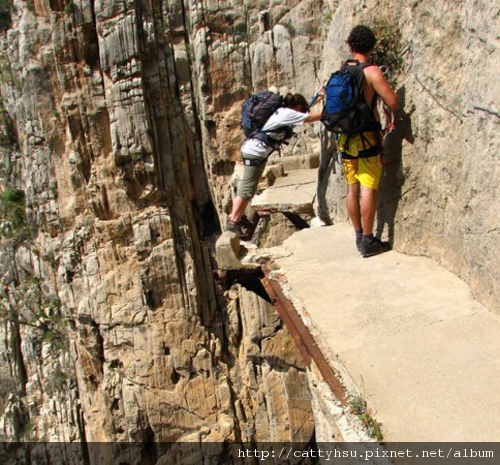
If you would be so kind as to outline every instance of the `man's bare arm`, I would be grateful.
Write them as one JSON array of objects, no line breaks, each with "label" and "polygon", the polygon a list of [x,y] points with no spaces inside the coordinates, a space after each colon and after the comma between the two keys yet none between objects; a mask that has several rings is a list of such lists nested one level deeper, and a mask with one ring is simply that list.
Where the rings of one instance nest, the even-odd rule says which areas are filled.
[{"label": "man's bare arm", "polygon": [[372,85],[375,91],[381,98],[385,104],[394,110],[398,109],[397,108],[399,99],[397,95],[390,86],[386,80],[382,72],[378,66],[373,66],[366,68],[365,73],[368,83]]}]

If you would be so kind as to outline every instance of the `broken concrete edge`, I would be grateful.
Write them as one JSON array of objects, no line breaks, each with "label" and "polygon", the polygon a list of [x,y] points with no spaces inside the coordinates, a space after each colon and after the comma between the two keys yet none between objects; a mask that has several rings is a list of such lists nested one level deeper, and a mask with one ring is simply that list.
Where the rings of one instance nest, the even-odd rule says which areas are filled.
[{"label": "broken concrete edge", "polygon": [[267,186],[271,186],[275,183],[277,179],[285,176],[285,171],[283,165],[280,163],[273,164],[268,164],[265,168],[262,174],[261,179],[266,179]]},{"label": "broken concrete edge", "polygon": [[248,248],[241,244],[239,237],[234,232],[226,231],[217,239],[215,250],[216,259],[218,270],[226,271],[229,270],[255,270],[261,266],[256,263],[243,263],[241,261],[248,252]]},{"label": "broken concrete edge", "polygon": [[314,214],[313,204],[314,200],[309,203],[301,205],[298,209],[294,206],[286,203],[273,205],[272,207],[262,207],[257,204],[252,204],[252,208],[256,211],[262,216],[278,213],[282,213],[286,212],[294,214],[301,214],[310,215]]},{"label": "broken concrete edge", "polygon": [[342,406],[338,400],[333,394],[326,383],[322,378],[314,362],[307,369],[307,373],[314,413],[316,426],[316,439],[318,443],[325,442],[339,441],[339,437],[345,442],[376,442],[376,440],[370,437],[357,416],[347,406]]},{"label": "broken concrete edge", "polygon": [[[354,441],[371,442],[377,441],[369,435],[367,426],[362,423],[358,416],[352,409],[352,401],[359,398],[366,402],[366,398],[359,387],[350,376],[336,355],[332,353],[321,330],[316,326],[301,299],[293,295],[285,274],[284,270],[278,268],[274,262],[270,261],[262,267],[265,277],[279,286],[284,296],[290,303],[301,320],[305,329],[314,341],[315,345],[326,361],[336,379],[341,386],[343,394],[340,399],[338,389],[333,389],[331,383],[325,380],[324,372],[313,357],[308,365],[308,371],[311,375],[312,385],[321,388],[321,395],[315,401],[323,404],[336,423],[337,430],[345,442]],[[367,410],[371,418],[380,426],[373,414],[374,410],[372,406],[368,405]]]},{"label": "broken concrete edge", "polygon": [[303,155],[294,155],[283,157],[272,155],[268,158],[270,163],[277,163],[282,164],[285,170],[286,171],[304,169],[314,169],[319,167],[320,161],[320,156],[319,152]]},{"label": "broken concrete edge", "polygon": [[[325,343],[320,331],[315,326],[303,303],[291,293],[290,287],[282,270],[270,270],[276,267],[270,254],[256,253],[241,257],[248,254],[248,250],[235,233],[226,230],[219,238],[216,244],[216,258],[221,277],[224,281],[224,274],[233,272],[240,273],[262,271],[264,275],[261,281],[267,293],[298,347],[308,368],[312,381],[312,386],[317,386],[316,403],[323,405],[319,419],[323,418],[326,425],[329,417],[334,420],[337,428],[336,433],[346,441],[373,441],[367,433],[367,429],[352,410],[350,401],[360,396],[356,387],[341,364],[331,362],[336,360]],[[249,243],[245,243],[249,247],[253,246]],[[247,263],[242,263],[243,258]]]},{"label": "broken concrete edge", "polygon": [[318,347],[314,339],[290,300],[284,296],[280,284],[275,280],[269,278],[270,271],[268,267],[264,265],[262,269],[264,276],[261,280],[267,292],[294,339],[307,365],[310,365],[312,360],[315,362],[324,380],[325,380],[336,397],[344,405],[346,401],[345,389],[341,383]]},{"label": "broken concrete edge", "polygon": [[[297,170],[288,172],[272,186],[273,191],[286,189],[288,188],[292,188],[296,191],[299,187],[304,186],[316,185],[317,183],[316,171],[313,169],[314,179],[302,179],[305,177],[303,173],[303,177],[297,180],[297,175],[302,174],[301,170]],[[308,173],[312,170],[308,170],[303,172]]]},{"label": "broken concrete edge", "polygon": [[254,243],[241,240],[234,232],[226,231],[216,240],[215,251],[215,256],[217,264],[217,269],[219,272],[234,271],[255,271],[260,270],[261,266],[265,264],[272,258],[268,248],[259,248]]}]

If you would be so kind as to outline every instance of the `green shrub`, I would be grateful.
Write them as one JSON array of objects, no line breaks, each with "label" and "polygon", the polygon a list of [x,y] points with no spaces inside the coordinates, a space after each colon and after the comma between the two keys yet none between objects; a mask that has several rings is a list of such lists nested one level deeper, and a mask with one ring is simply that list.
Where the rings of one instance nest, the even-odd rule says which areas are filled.
[{"label": "green shrub", "polygon": [[0,303],[0,320],[10,321],[16,324],[32,328],[37,334],[37,340],[44,343],[50,344],[50,349],[57,354],[68,350],[68,333],[67,320],[62,316],[61,304],[57,296],[49,293],[45,290],[41,278],[25,271],[25,276],[18,276],[19,281],[12,282],[8,287],[4,287],[4,299]]},{"label": "green shrub", "polygon": [[29,238],[29,230],[26,219],[26,208],[24,191],[7,187],[3,192],[0,192],[0,222],[4,223],[4,227],[0,233],[4,238],[13,239],[16,244],[20,244],[25,240]]},{"label": "green shrub", "polygon": [[377,36],[377,42],[371,55],[373,63],[374,63],[380,66],[384,65],[388,67],[391,74],[395,74],[400,70],[402,65],[401,50],[401,33],[397,25],[386,20],[382,19],[374,19],[369,26]]},{"label": "green shrub", "polygon": [[366,429],[370,437],[379,441],[383,441],[382,431],[381,433],[380,425],[371,415],[366,402],[363,398],[358,396],[351,401],[351,411],[358,416],[358,418]]},{"label": "green shrub", "polygon": [[324,10],[322,19],[324,24],[328,25],[332,21],[333,15],[332,11],[325,5],[325,9]]},{"label": "green shrub", "polygon": [[66,5],[65,9],[66,13],[67,14],[69,15],[75,12],[77,8],[77,7],[74,1],[72,0],[70,0]]}]

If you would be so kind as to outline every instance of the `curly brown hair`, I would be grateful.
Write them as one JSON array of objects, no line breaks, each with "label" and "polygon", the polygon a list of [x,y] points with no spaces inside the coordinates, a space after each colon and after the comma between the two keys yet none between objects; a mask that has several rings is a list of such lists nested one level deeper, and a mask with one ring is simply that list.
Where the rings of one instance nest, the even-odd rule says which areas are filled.
[{"label": "curly brown hair", "polygon": [[354,52],[363,53],[367,53],[372,51],[377,41],[376,37],[372,30],[368,27],[363,25],[359,25],[354,27],[351,31],[347,40],[347,43]]}]

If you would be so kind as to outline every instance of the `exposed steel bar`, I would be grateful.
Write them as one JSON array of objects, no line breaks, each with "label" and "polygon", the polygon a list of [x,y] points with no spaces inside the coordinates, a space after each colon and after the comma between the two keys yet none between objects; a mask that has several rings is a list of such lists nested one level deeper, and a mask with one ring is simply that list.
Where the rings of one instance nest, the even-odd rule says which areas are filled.
[{"label": "exposed steel bar", "polygon": [[285,307],[280,297],[276,292],[270,280],[266,277],[260,279],[270,298],[273,304],[277,309],[280,316],[288,329],[296,344],[307,366],[310,366],[311,360],[311,355],[305,343],[301,337],[299,329],[296,326],[290,314]]},{"label": "exposed steel bar", "polygon": [[313,337],[297,311],[290,300],[285,297],[279,283],[274,280],[269,278],[270,269],[263,265],[264,276],[261,280],[263,285],[297,345],[306,363],[309,367],[313,359],[325,382],[329,385],[336,398],[343,404],[346,402],[346,394],[344,388],[338,379],[337,376],[318,347]]}]

